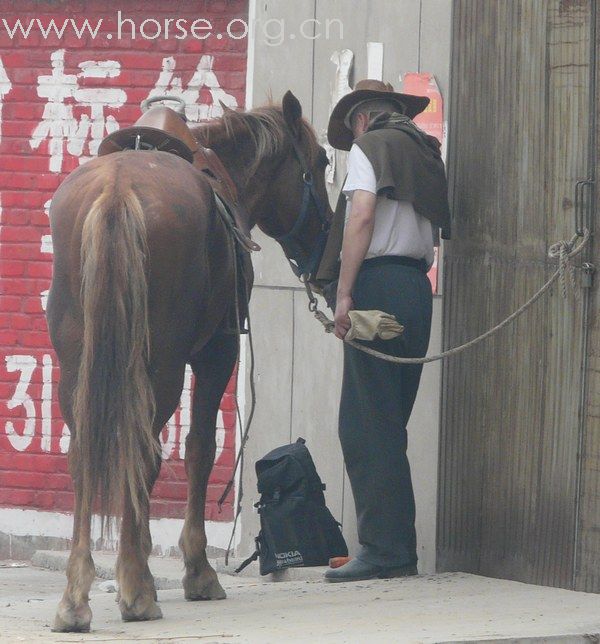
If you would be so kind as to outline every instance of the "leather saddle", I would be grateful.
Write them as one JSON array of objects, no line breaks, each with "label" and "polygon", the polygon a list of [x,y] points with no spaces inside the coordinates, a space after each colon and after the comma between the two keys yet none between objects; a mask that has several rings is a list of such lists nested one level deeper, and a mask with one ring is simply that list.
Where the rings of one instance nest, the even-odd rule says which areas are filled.
[{"label": "leather saddle", "polygon": [[[103,139],[98,150],[98,157],[125,150],[147,150],[164,151],[181,157],[192,164],[205,175],[215,193],[218,209],[244,248],[249,251],[260,250],[260,246],[251,239],[248,213],[239,201],[237,187],[215,152],[200,145],[186,124],[185,116],[166,106],[158,105],[146,110],[134,125],[114,132]],[[227,217],[234,221],[227,222]]]}]

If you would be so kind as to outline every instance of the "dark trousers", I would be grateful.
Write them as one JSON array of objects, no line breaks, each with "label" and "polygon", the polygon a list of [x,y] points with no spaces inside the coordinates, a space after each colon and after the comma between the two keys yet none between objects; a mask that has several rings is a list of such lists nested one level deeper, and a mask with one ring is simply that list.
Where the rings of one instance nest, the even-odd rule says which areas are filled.
[{"label": "dark trousers", "polygon": [[[407,457],[407,425],[416,397],[422,370],[422,365],[398,365],[383,361],[345,344],[344,349],[344,367],[339,419],[339,436],[355,502],[361,550],[357,557],[372,564],[393,567],[416,563],[415,505],[409,463]],[[378,309],[393,314],[406,329],[398,339],[366,343],[380,351],[406,357],[421,357],[426,354],[430,336],[432,307],[432,295],[430,283],[424,271],[416,267],[399,264],[383,258],[363,262],[353,292],[354,308],[363,310]]]}]

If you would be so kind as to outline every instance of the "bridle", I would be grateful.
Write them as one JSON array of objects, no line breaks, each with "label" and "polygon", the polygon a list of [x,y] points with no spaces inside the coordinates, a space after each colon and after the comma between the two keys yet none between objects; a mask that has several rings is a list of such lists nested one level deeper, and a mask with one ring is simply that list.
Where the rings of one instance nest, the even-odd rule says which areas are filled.
[{"label": "bridle", "polygon": [[[319,197],[314,186],[314,179],[307,162],[304,153],[290,128],[286,125],[286,129],[296,157],[302,169],[303,193],[300,211],[296,220],[290,231],[283,235],[273,238],[281,245],[295,275],[305,282],[315,275],[322,258],[326,245],[331,223],[327,216],[328,207]],[[321,229],[312,251],[308,255],[304,250],[301,243],[300,237],[308,223],[312,204],[320,221]]]}]

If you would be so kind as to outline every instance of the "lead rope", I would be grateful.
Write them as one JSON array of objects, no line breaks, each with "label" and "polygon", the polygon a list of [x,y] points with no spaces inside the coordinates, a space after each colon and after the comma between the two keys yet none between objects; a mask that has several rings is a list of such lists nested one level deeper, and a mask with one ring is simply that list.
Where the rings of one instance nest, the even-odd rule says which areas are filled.
[{"label": "lead rope", "polygon": [[249,316],[248,317],[248,333],[250,353],[250,379],[251,403],[250,412],[244,429],[242,431],[242,424],[238,398],[238,384],[240,375],[238,370],[235,395],[236,401],[236,415],[239,423],[240,431],[240,445],[233,472],[231,477],[218,503],[219,510],[234,484],[236,475],[238,468],[240,473],[236,508],[232,530],[225,556],[225,564],[227,567],[229,560],[229,556],[235,533],[238,520],[242,510],[243,488],[244,454],[244,450],[249,437],[249,433],[256,406],[256,395],[254,379],[254,350],[251,332],[251,326]]},{"label": "lead rope", "polygon": [[[234,261],[235,314],[236,322],[236,333],[238,340],[237,373],[235,391],[236,419],[240,429],[240,445],[232,474],[218,502],[219,512],[225,500],[235,483],[236,474],[239,468],[240,473],[237,500],[231,535],[225,555],[225,566],[229,564],[229,555],[234,538],[238,520],[242,510],[243,487],[244,449],[249,437],[250,430],[256,407],[256,394],[254,378],[255,364],[255,358],[249,309],[247,313],[248,339],[250,352],[250,372],[249,377],[251,396],[251,402],[250,411],[244,428],[243,429],[238,397],[238,388],[240,375],[239,366],[241,351],[241,342],[240,313],[238,283],[239,282],[238,257],[236,245],[237,236],[226,226],[231,233],[228,237]],[[242,268],[242,282],[244,290],[244,295],[247,302],[247,286],[244,273]]]},{"label": "lead rope", "polygon": [[[388,362],[400,364],[425,364],[444,359],[460,353],[492,336],[511,323],[529,308],[547,292],[556,281],[560,280],[562,296],[566,298],[569,281],[577,296],[579,295],[576,288],[575,269],[572,263],[572,259],[581,253],[589,242],[591,235],[589,230],[585,229],[582,235],[577,234],[568,242],[563,240],[552,245],[547,254],[552,259],[558,259],[558,268],[546,283],[524,304],[507,318],[486,332],[463,344],[436,355],[419,358],[407,358],[394,356],[378,351],[354,341],[344,341],[349,345],[358,350]],[[318,309],[318,301],[305,277],[303,281],[309,300],[308,307],[315,317],[324,327],[326,333],[332,333],[336,324]],[[576,241],[581,237],[581,241],[577,246]]]}]

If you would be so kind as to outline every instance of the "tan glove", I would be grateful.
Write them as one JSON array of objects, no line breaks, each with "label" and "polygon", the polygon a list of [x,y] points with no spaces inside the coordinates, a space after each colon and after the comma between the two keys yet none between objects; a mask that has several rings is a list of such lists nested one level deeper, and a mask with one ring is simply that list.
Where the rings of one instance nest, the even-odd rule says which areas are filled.
[{"label": "tan glove", "polygon": [[351,321],[351,326],[344,340],[373,340],[378,337],[384,340],[392,339],[398,336],[404,331],[404,327],[398,323],[396,319],[393,315],[377,310],[350,310],[348,314]]}]

